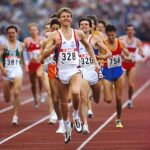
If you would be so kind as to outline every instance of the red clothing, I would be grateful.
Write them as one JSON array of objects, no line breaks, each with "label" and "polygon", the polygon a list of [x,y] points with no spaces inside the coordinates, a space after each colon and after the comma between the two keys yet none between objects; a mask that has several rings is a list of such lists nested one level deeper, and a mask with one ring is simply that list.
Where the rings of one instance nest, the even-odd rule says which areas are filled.
[{"label": "red clothing", "polygon": [[29,63],[28,68],[30,73],[32,73],[36,72],[39,67],[40,67],[41,63],[37,61],[37,59],[40,53],[40,43],[39,45],[40,40],[40,38],[38,42],[33,42],[33,41],[31,38],[29,45],[27,49],[27,51],[29,55]]}]

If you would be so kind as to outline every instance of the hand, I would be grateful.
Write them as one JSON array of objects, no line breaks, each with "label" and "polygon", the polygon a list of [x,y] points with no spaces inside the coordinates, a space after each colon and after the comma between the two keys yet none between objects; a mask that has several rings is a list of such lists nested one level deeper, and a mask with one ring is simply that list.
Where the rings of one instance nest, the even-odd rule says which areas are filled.
[{"label": "hand", "polygon": [[2,75],[2,76],[6,77],[8,73],[8,72],[5,68],[1,69]]},{"label": "hand", "polygon": [[100,69],[100,68],[99,64],[95,64],[95,70],[99,75]]}]

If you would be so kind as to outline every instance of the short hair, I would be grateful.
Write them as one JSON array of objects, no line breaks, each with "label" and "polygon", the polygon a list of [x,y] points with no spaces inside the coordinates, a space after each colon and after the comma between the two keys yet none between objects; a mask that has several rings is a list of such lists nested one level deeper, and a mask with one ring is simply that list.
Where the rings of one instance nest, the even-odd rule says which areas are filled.
[{"label": "short hair", "polygon": [[9,29],[14,29],[17,33],[18,31],[18,29],[16,25],[10,25],[6,27],[6,32],[7,34]]},{"label": "short hair", "polygon": [[58,18],[60,18],[61,14],[64,12],[69,13],[71,16],[72,18],[72,13],[71,9],[67,7],[62,7],[64,8],[59,9],[57,15]]},{"label": "short hair", "polygon": [[57,18],[58,16],[58,14],[57,13],[53,13],[50,18]]},{"label": "short hair", "polygon": [[52,20],[50,22],[50,27],[53,27],[51,26],[55,24],[59,25],[60,28],[61,25],[57,18],[52,18]]},{"label": "short hair", "polygon": [[106,26],[106,33],[109,32],[114,32],[112,31],[116,32],[116,27],[113,25],[109,25],[111,24],[107,25]]},{"label": "short hair", "polygon": [[106,29],[106,25],[105,21],[101,20],[100,20],[97,22],[103,24]]},{"label": "short hair", "polygon": [[89,22],[89,26],[92,27],[92,23],[91,19],[87,18],[81,18],[79,21],[79,26],[80,28],[80,23],[83,21],[85,21]]},{"label": "short hair", "polygon": [[126,31],[128,27],[133,27],[134,31],[135,29],[135,28],[133,24],[127,24],[125,29]]},{"label": "short hair", "polygon": [[86,17],[94,21],[94,25],[97,26],[98,22],[97,16],[95,15],[90,15]]},{"label": "short hair", "polygon": [[28,29],[29,29],[33,26],[37,27],[38,29],[38,24],[34,22],[33,22],[29,24],[28,25]]}]

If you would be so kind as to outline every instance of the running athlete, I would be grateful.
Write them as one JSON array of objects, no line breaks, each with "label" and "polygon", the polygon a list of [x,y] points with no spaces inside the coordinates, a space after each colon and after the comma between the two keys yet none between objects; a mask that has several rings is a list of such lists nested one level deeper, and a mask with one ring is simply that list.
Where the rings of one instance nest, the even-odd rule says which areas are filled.
[{"label": "running athlete", "polygon": [[102,40],[104,40],[106,37],[104,33],[99,31],[98,28],[98,20],[96,16],[94,15],[90,15],[92,16],[87,16],[87,18],[91,19],[92,23],[92,34],[95,35],[100,36],[98,37]]},{"label": "running athlete", "polygon": [[65,144],[69,142],[71,138],[71,133],[72,129],[70,120],[69,119],[68,101],[69,97],[69,91],[71,87],[71,91],[73,100],[73,106],[74,110],[73,115],[74,125],[77,132],[82,132],[82,125],[78,113],[80,98],[80,89],[82,78],[80,71],[79,64],[78,42],[80,40],[84,45],[88,51],[93,60],[93,62],[95,66],[96,71],[99,72],[100,68],[97,61],[93,51],[90,45],[86,40],[85,36],[82,31],[78,30],[75,30],[71,28],[72,18],[72,13],[70,9],[68,8],[63,8],[58,11],[58,17],[61,24],[61,28],[57,31],[53,32],[49,37],[48,39],[48,43],[46,49],[50,48],[54,45],[60,43],[57,51],[57,76],[59,80],[58,79],[57,85],[59,93],[59,95],[61,103],[61,109],[65,127],[66,131],[64,135]]},{"label": "running athlete", "polygon": [[[82,71],[83,78],[81,88],[81,111],[83,119],[83,124],[84,122],[83,129],[83,133],[87,134],[89,131],[87,121],[87,106],[90,89],[91,87],[93,95],[93,100],[97,103],[99,103],[100,97],[101,87],[99,79],[99,74],[95,71],[92,59],[85,48],[81,42],[79,42],[79,49],[80,63]],[[110,51],[104,44],[100,39],[98,36],[94,35],[91,34],[92,23],[90,19],[88,18],[82,18],[81,20],[80,18],[79,25],[80,29],[83,31],[88,42],[89,43],[90,43],[92,47],[96,49],[101,53],[101,51],[105,51],[107,52],[103,55],[99,55],[99,58],[104,59],[105,59],[111,56],[111,52]]]},{"label": "running athlete", "polygon": [[23,55],[24,44],[17,40],[18,30],[16,26],[12,25],[11,25],[6,28],[6,32],[7,38],[5,42],[1,45],[0,46],[0,68],[3,78],[3,86],[4,98],[5,102],[9,102],[11,99],[11,95],[13,92],[14,100],[13,102],[14,110],[12,121],[12,124],[17,125],[18,125],[18,112],[20,97],[20,91],[22,84],[23,73],[22,69]]},{"label": "running athlete", "polygon": [[[83,78],[81,86],[81,112],[83,119],[83,123],[84,123],[83,127],[83,131],[81,131],[85,134],[88,134],[89,132],[87,120],[87,105],[89,98],[90,87],[92,90],[93,96],[93,100],[97,103],[99,103],[100,97],[101,88],[99,80],[99,75],[95,70],[92,58],[90,56],[85,48],[81,42],[79,42],[79,48],[80,64],[82,72]],[[111,52],[110,51],[99,38],[98,36],[94,35],[91,34],[92,23],[90,19],[88,18],[82,18],[81,20],[80,18],[79,25],[80,29],[83,31],[88,42],[89,43],[90,43],[92,47],[100,51],[101,54],[101,51],[105,51],[107,52],[103,55],[99,55],[99,56],[101,59],[105,59],[111,56]]]},{"label": "running athlete", "polygon": [[25,47],[26,47],[29,58],[29,64],[26,60],[25,62],[27,66],[27,70],[29,73],[29,75],[31,83],[31,87],[32,93],[34,98],[35,108],[38,108],[38,104],[37,100],[38,96],[37,86],[37,82],[38,80],[39,88],[39,94],[41,99],[43,98],[42,93],[42,69],[43,69],[41,64],[39,60],[40,50],[40,41],[44,38],[40,36],[39,35],[38,25],[35,23],[31,23],[28,25],[28,29],[31,37],[28,37],[24,39]]},{"label": "running athlete", "polygon": [[105,31],[106,25],[106,24],[103,20],[99,20],[98,23],[97,27],[98,31],[102,32],[103,33],[105,38],[107,38]]},{"label": "running athlete", "polygon": [[48,73],[48,66],[51,61],[53,61],[53,57],[50,56],[45,59],[42,58],[43,53],[47,42],[46,43],[47,39],[47,38],[50,33],[50,22],[47,24],[46,24],[44,29],[45,33],[45,38],[40,42],[41,48],[40,56],[41,58],[41,62],[44,63],[44,68],[43,68],[44,70],[43,75],[44,81],[44,85],[47,93],[47,97],[46,100],[47,98],[49,108],[50,114],[48,121],[48,123],[53,124],[57,123],[57,118],[56,114],[54,110],[52,99],[50,86],[49,82]]},{"label": "running athlete", "polygon": [[126,31],[126,35],[120,37],[120,38],[125,44],[131,56],[134,61],[130,62],[128,62],[124,60],[123,60],[122,64],[124,72],[124,82],[125,84],[128,77],[128,108],[132,108],[133,107],[132,98],[135,88],[135,80],[136,68],[135,66],[136,62],[135,57],[136,59],[136,53],[137,49],[139,53],[143,58],[144,56],[144,54],[142,48],[142,44],[140,40],[136,37],[134,36],[135,32],[135,29],[133,25],[129,24],[128,26],[127,24]]},{"label": "running athlete", "polygon": [[[56,118],[57,117],[58,117],[59,128],[57,129],[56,133],[63,133],[65,132],[64,123],[62,119],[62,116],[60,106],[60,101],[58,97],[58,93],[56,85],[56,61],[54,55],[54,53],[50,53],[46,51],[44,51],[45,48],[47,43],[47,39],[46,38],[44,42],[43,40],[42,46],[42,50],[43,58],[46,57],[46,58],[45,61],[46,65],[45,63],[47,69],[46,70],[48,74],[48,78],[49,82],[47,82],[50,86],[51,96],[53,103],[54,109],[52,112],[49,119],[49,123],[55,123],[57,121]],[[60,23],[57,18],[53,18],[50,22],[50,32],[48,34],[49,36],[51,31],[52,32],[58,30],[60,27]],[[56,113],[54,113],[54,110],[55,110]],[[45,56],[49,56],[47,57]],[[57,116],[56,115],[57,113]]]},{"label": "running athlete", "polygon": [[116,127],[118,128],[122,128],[123,126],[121,122],[122,103],[121,101],[122,101],[123,83],[123,74],[121,57],[123,54],[124,58],[125,58],[131,61],[131,59],[128,51],[123,43],[117,38],[116,37],[116,30],[115,26],[111,25],[107,25],[106,28],[106,33],[108,38],[104,42],[109,49],[110,49],[112,53],[112,57],[111,58],[107,58],[106,62],[104,64],[102,71],[104,78],[103,77],[104,93],[104,98],[105,102],[110,103],[112,102],[113,95],[113,91],[112,87],[113,83],[115,87],[116,105],[117,114]]}]

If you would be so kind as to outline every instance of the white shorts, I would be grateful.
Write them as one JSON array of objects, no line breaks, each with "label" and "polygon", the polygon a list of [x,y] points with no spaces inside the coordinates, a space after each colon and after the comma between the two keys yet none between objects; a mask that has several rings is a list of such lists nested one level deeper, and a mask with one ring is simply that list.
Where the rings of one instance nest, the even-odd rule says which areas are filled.
[{"label": "white shorts", "polygon": [[6,70],[9,72],[7,73],[8,75],[2,78],[5,80],[7,80],[12,81],[15,77],[19,77],[22,78],[23,77],[23,73],[22,68],[18,68],[20,69],[14,69],[10,70],[12,69]]},{"label": "white shorts", "polygon": [[58,79],[64,84],[69,84],[69,82],[72,76],[77,73],[81,73],[80,67],[79,69],[77,66],[72,66],[74,67],[62,68],[64,69],[60,68],[62,69],[58,69],[57,76]]},{"label": "white shorts", "polygon": [[94,85],[94,84],[98,83],[99,79],[99,75],[98,74],[95,70],[96,69],[90,69],[82,68],[82,71],[83,79],[86,79],[88,81],[90,85]]}]

